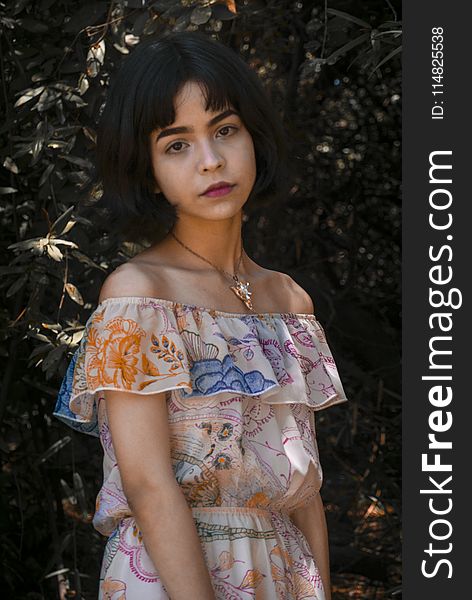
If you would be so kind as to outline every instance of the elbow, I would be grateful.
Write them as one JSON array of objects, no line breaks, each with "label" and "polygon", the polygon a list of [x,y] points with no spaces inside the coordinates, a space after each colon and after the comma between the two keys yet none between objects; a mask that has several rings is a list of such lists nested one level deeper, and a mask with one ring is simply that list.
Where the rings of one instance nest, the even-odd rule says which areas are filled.
[{"label": "elbow", "polygon": [[297,525],[297,523],[302,523],[312,518],[314,514],[324,514],[324,505],[319,491],[309,499],[309,501],[298,507],[289,512],[289,516],[293,522]]},{"label": "elbow", "polygon": [[123,489],[129,507],[134,514],[148,507],[163,506],[174,501],[176,494],[181,494],[181,491],[174,477],[157,481],[143,480],[145,481],[129,481],[126,483],[123,482]]}]

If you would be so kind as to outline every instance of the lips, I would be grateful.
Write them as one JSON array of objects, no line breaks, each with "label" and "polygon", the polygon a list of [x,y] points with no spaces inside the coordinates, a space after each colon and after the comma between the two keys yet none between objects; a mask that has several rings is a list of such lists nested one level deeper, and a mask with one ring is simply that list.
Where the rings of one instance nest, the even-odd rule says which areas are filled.
[{"label": "lips", "polygon": [[201,195],[216,196],[223,195],[230,192],[235,185],[225,181],[221,181],[216,183],[209,186]]}]

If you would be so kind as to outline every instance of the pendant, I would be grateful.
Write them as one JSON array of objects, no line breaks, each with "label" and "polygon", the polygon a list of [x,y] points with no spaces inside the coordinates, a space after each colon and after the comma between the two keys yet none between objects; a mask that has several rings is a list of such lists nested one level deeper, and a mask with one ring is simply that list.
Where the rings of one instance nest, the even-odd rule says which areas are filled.
[{"label": "pendant", "polygon": [[249,289],[249,282],[246,282],[245,284],[238,279],[237,275],[233,275],[236,285],[230,287],[233,291],[244,303],[250,310],[253,310],[252,302],[250,298],[252,293]]}]

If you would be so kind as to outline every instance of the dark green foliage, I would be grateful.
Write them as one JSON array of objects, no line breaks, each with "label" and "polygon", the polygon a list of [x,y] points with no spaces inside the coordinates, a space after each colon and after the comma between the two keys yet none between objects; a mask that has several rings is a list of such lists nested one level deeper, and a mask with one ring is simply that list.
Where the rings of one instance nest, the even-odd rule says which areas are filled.
[{"label": "dark green foliage", "polygon": [[141,38],[169,29],[197,29],[211,33],[238,51],[263,80],[288,133],[292,191],[275,211],[269,202],[246,215],[244,234],[246,252],[262,265],[291,274],[312,295],[317,316],[325,327],[350,403],[317,413],[318,440],[325,478],[322,491],[330,532],[333,599],[390,597],[400,582],[401,514],[400,441],[401,437],[400,196],[401,73],[399,3],[337,1],[325,11],[325,3],[270,0],[211,2],[176,0],[99,2],[18,0],[0,5],[2,97],[3,115],[0,141],[2,150],[1,215],[1,334],[0,450],[2,455],[1,494],[2,597],[20,599],[58,598],[58,581],[64,576],[76,597],[95,598],[104,539],[91,527],[95,496],[101,484],[101,449],[97,440],[71,431],[51,416],[58,387],[106,274],[142,248],[113,234],[85,200],[97,119],[110,76],[122,57]]}]

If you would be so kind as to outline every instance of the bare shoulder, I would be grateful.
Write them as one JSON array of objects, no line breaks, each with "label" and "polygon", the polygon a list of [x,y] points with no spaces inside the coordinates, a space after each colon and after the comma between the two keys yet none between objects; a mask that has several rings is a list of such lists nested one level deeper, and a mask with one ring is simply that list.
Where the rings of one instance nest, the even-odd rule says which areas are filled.
[{"label": "bare shoulder", "polygon": [[158,270],[150,274],[149,270],[145,269],[137,262],[128,261],[118,267],[110,274],[107,277],[102,285],[99,297],[99,303],[108,298],[115,297],[138,296],[146,296],[153,297],[155,294],[156,284],[158,284]]},{"label": "bare shoulder", "polygon": [[289,280],[289,285],[291,290],[293,301],[295,308],[292,312],[303,314],[314,314],[314,306],[313,301],[309,293],[300,285],[296,282],[288,275],[286,275]]},{"label": "bare shoulder", "polygon": [[284,299],[279,304],[288,305],[287,311],[302,314],[314,314],[314,306],[312,298],[304,288],[296,282],[294,280],[291,276],[284,272],[272,271],[271,276],[274,293],[282,295]]}]

